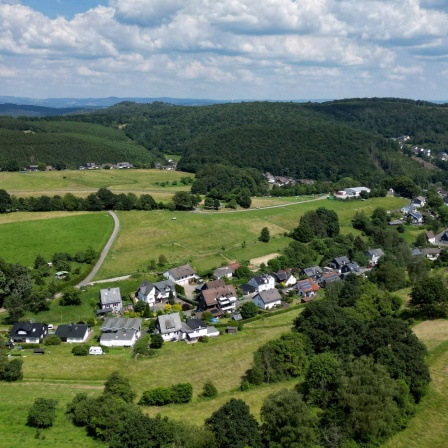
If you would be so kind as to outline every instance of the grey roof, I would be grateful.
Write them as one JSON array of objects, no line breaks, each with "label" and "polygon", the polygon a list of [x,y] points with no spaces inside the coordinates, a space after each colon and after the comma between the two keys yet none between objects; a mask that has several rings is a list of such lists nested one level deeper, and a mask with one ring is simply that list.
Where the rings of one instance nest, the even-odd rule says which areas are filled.
[{"label": "grey roof", "polygon": [[439,248],[424,248],[422,251],[423,254],[426,255],[437,255],[441,253],[441,249]]},{"label": "grey roof", "polygon": [[423,219],[423,215],[419,212],[417,211],[411,211],[406,215],[410,216],[409,215],[418,220]]},{"label": "grey roof", "polygon": [[153,286],[160,292],[165,292],[165,291],[168,287],[172,293],[173,292],[174,294],[175,288],[175,284],[171,281],[173,280],[164,280],[166,281],[155,282]]},{"label": "grey roof", "polygon": [[101,343],[107,341],[116,341],[118,340],[123,341],[127,341],[132,342],[133,339],[136,333],[136,329],[121,329],[115,332],[110,332],[102,333],[101,337],[100,339]]},{"label": "grey roof", "polygon": [[101,332],[116,332],[120,330],[140,330],[142,322],[142,318],[106,318],[101,328]]},{"label": "grey roof", "polygon": [[178,331],[182,329],[182,324],[179,313],[175,313],[171,314],[158,316],[158,322],[159,330],[161,334],[170,333]]},{"label": "grey roof", "polygon": [[323,271],[322,271],[321,267],[317,266],[313,266],[313,267],[304,268],[303,271],[307,276],[311,277],[322,274]]},{"label": "grey roof", "polygon": [[146,280],[145,280],[140,284],[139,288],[139,292],[140,291],[145,295],[147,295],[153,290],[154,286],[150,281]]},{"label": "grey roof", "polygon": [[271,290],[263,291],[257,294],[260,297],[264,304],[269,304],[274,302],[281,301],[282,297],[277,289],[269,289]]},{"label": "grey roof", "polygon": [[385,255],[381,248],[376,248],[378,249],[371,249],[364,252],[365,255],[369,257],[376,256],[376,257],[380,257]]},{"label": "grey roof", "polygon": [[405,206],[400,209],[403,213],[407,213],[415,210],[416,209],[414,205],[410,204]]},{"label": "grey roof", "polygon": [[425,202],[425,197],[422,196],[418,196],[411,201],[413,202]]},{"label": "grey roof", "polygon": [[185,277],[192,276],[196,275],[196,271],[188,264],[174,268],[171,269],[167,271],[173,278],[177,279],[181,279]]},{"label": "grey roof", "polygon": [[265,274],[264,275],[256,276],[255,275],[252,279],[257,285],[261,285],[269,283],[269,276]]},{"label": "grey roof", "polygon": [[421,256],[423,255],[422,251],[418,248],[415,248],[411,249],[411,255],[414,256]]},{"label": "grey roof", "polygon": [[229,274],[233,274],[234,270],[228,266],[224,266],[226,267],[221,267],[216,269],[214,272],[214,276],[218,278],[229,275]]},{"label": "grey roof", "polygon": [[342,266],[351,262],[350,261],[347,256],[341,256],[333,259],[330,263],[331,264],[335,264],[339,266]]},{"label": "grey roof", "polygon": [[120,289],[121,288],[117,287],[115,288],[101,289],[100,291],[101,305],[105,305],[122,302],[121,301],[121,296]]}]

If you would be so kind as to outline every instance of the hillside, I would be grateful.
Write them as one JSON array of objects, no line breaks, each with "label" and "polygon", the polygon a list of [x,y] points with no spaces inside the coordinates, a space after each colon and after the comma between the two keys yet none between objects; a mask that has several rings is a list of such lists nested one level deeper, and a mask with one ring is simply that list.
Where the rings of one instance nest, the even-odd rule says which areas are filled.
[{"label": "hillside", "polygon": [[144,148],[133,142],[120,130],[100,125],[62,120],[57,121],[32,119],[13,119],[9,117],[0,117],[0,167],[11,161],[16,161],[20,166],[41,161],[47,164],[54,165],[59,163],[71,167],[76,167],[81,164],[91,161],[98,163],[116,163],[122,161],[129,161],[135,164],[149,164],[155,157]]},{"label": "hillside", "polygon": [[84,107],[64,107],[60,108],[39,106],[35,105],[28,105],[7,103],[5,104],[0,104],[0,115],[6,116],[19,117],[19,116],[36,117],[55,116],[66,115],[76,113],[80,113],[86,110],[92,110],[92,108]]},{"label": "hillside", "polygon": [[[445,180],[447,173],[443,170],[429,171],[400,151],[398,144],[388,138],[405,134],[412,135],[411,143],[426,145],[435,151],[448,150],[448,106],[433,103],[385,98],[387,99],[356,99],[315,103],[256,102],[219,104],[191,107],[156,102],[145,104],[127,101],[108,108],[82,114],[41,119],[23,119],[0,118],[0,164],[10,159],[13,153],[20,163],[29,163],[31,158],[51,163],[57,159],[73,165],[90,159],[97,162],[113,162],[126,159],[133,163],[147,163],[153,160],[163,160],[163,154],[172,154],[182,157],[177,168],[195,173],[201,166],[217,163],[242,167],[250,167],[275,174],[334,181],[349,176],[371,186],[388,176],[408,175],[422,186],[430,182]],[[5,145],[12,147],[14,151],[8,150]]]}]

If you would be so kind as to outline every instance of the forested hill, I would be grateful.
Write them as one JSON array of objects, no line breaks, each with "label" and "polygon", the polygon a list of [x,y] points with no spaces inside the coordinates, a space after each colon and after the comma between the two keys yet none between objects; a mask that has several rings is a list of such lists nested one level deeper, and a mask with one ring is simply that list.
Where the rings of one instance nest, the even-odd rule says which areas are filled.
[{"label": "forested hill", "polygon": [[[41,119],[18,119],[7,122],[0,118],[0,163],[13,154],[23,163],[28,163],[31,152],[35,159],[50,163],[57,157],[70,163],[91,160],[97,162],[117,162],[117,158],[131,162],[160,160],[163,154],[178,154],[182,156],[178,168],[194,172],[208,164],[214,163],[255,168],[278,175],[334,180],[347,176],[354,177],[361,182],[372,185],[386,175],[408,175],[421,184],[440,175],[439,171],[430,172],[399,150],[398,144],[388,138],[406,134],[412,137],[411,143],[423,144],[434,150],[447,150],[448,106],[431,103],[387,98],[383,99],[357,99],[316,103],[257,102],[186,107],[156,102],[149,104],[124,102],[109,108],[79,115]],[[105,144],[108,149],[95,155],[88,148],[97,145]],[[44,152],[45,144],[37,139],[51,141],[52,153]],[[18,141],[10,135],[11,129],[22,133]],[[5,139],[16,151],[4,151]],[[78,142],[89,140],[88,146],[73,144],[73,137]],[[71,139],[69,144],[64,144],[64,138]]]},{"label": "forested hill", "polygon": [[7,116],[18,117],[20,116],[35,117],[58,116],[71,114],[76,113],[80,113],[84,111],[90,111],[94,108],[90,107],[69,107],[57,108],[41,106],[29,105],[22,105],[7,103],[5,104],[0,104],[0,116]]}]

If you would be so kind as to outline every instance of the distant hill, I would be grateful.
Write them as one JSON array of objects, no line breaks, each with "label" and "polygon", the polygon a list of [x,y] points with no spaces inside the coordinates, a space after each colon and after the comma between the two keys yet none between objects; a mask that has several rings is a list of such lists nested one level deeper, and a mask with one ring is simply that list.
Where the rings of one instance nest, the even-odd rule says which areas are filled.
[{"label": "distant hill", "polygon": [[58,116],[84,112],[85,111],[90,111],[94,108],[90,107],[64,107],[60,108],[39,106],[22,104],[21,105],[17,104],[5,103],[7,104],[0,104],[0,116],[7,116],[18,117],[20,116],[35,117]]},{"label": "distant hill", "polygon": [[389,176],[408,175],[421,185],[448,179],[445,166],[432,171],[427,170],[401,150],[398,144],[389,138],[405,134],[412,136],[410,143],[425,145],[436,151],[448,151],[448,106],[427,102],[386,98],[355,99],[321,102],[249,102],[218,104],[189,107],[157,101],[148,104],[126,101],[110,107],[74,115],[24,119],[0,118],[0,165],[13,157],[21,163],[29,163],[30,159],[51,163],[60,160],[72,165],[88,161],[113,163],[124,160],[134,163],[147,163],[157,160],[163,161],[163,154],[177,154],[181,157],[177,168],[194,173],[204,165],[221,164],[245,168],[249,167],[279,175],[335,181],[343,177],[351,177],[369,186],[374,185]]}]

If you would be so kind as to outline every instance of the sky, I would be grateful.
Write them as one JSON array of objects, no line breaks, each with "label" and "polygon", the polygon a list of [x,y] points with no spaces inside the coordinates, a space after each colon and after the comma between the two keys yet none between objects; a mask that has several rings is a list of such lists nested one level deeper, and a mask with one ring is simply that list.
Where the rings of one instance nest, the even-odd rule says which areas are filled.
[{"label": "sky", "polygon": [[0,0],[0,95],[41,98],[157,97],[274,100],[325,99],[356,97],[397,97],[430,100],[448,100],[448,0]]}]

